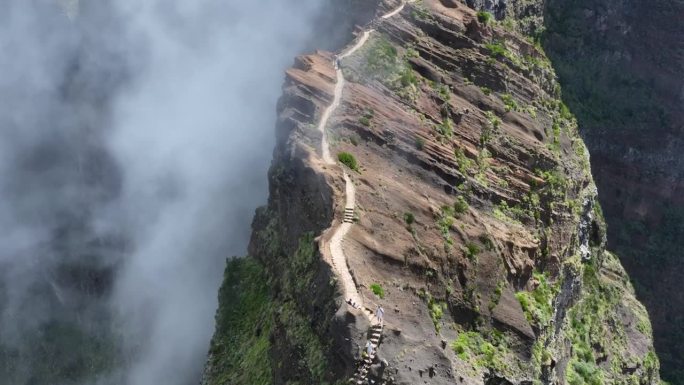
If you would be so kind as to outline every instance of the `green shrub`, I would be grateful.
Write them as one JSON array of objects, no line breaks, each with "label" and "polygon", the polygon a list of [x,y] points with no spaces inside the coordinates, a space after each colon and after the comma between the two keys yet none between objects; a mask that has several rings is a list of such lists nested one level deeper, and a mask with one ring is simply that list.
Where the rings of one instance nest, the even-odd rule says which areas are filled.
[{"label": "green shrub", "polygon": [[454,215],[453,207],[449,206],[442,206],[440,212],[440,214],[437,220],[437,223],[441,233],[447,243],[451,245],[450,229],[454,222],[453,214]]},{"label": "green shrub", "polygon": [[442,84],[440,84],[438,88],[438,92],[443,101],[449,101],[450,99],[451,93],[448,87]]},{"label": "green shrub", "polygon": [[491,238],[487,235],[483,234],[479,236],[479,241],[483,244],[486,250],[490,251],[494,250],[494,243]]},{"label": "green shrub", "polygon": [[478,21],[486,25],[490,23],[491,22],[493,18],[492,14],[486,11],[479,11],[477,14]]},{"label": "green shrub", "polygon": [[501,120],[491,111],[486,111],[485,115],[492,129],[496,129],[500,128],[501,124]]},{"label": "green shrub", "polygon": [[401,57],[398,51],[387,38],[383,37],[371,40],[368,44],[368,48],[365,52],[365,60],[364,73],[368,75],[372,78],[379,81],[392,90],[396,92],[402,99],[411,100],[415,95],[419,80],[417,75],[408,61],[408,58],[416,52],[409,52]]},{"label": "green shrub", "polygon": [[425,145],[425,141],[424,139],[420,137],[416,137],[415,140],[415,147],[419,150],[423,150]]},{"label": "green shrub", "polygon": [[516,297],[520,303],[523,310],[527,318],[530,322],[540,326],[544,326],[548,324],[553,314],[553,310],[552,302],[559,288],[549,284],[546,274],[538,273],[534,273],[533,276],[539,283],[537,287],[532,292],[524,291],[516,293]]},{"label": "green shrub", "polygon": [[440,320],[443,318],[444,311],[447,307],[446,303],[437,301],[430,296],[428,303],[428,307],[431,319],[436,330],[438,333],[441,329]]},{"label": "green shrub", "polygon": [[488,342],[480,333],[473,331],[459,333],[458,337],[451,345],[455,353],[461,359],[473,363],[477,367],[483,366],[488,368],[492,368],[498,371],[503,371],[507,369],[504,363],[503,365],[502,359],[508,352],[504,337],[491,339]]},{"label": "green shrub", "polygon": [[403,87],[409,87],[407,86],[417,85],[418,81],[418,79],[414,71],[408,66],[406,66],[401,70],[400,75],[400,82]]},{"label": "green shrub", "polygon": [[504,42],[500,41],[496,41],[489,43],[485,44],[485,48],[489,51],[491,59],[498,59],[505,58],[517,66],[522,66],[523,64],[521,59],[507,48]]},{"label": "green shrub", "polygon": [[352,154],[346,152],[342,152],[338,154],[338,160],[345,165],[351,169],[355,171],[358,171],[358,166],[357,162],[355,158]]},{"label": "green shrub", "polygon": [[478,344],[478,340],[479,334],[472,332],[467,333],[460,333],[456,340],[452,343],[452,347],[456,354],[463,360],[468,360],[468,353],[472,351],[477,349]]},{"label": "green shrub", "polygon": [[388,40],[383,38],[375,41],[371,44],[366,58],[367,60],[367,69],[372,73],[382,76],[392,72],[396,64],[398,55],[396,48]]},{"label": "green shrub", "polygon": [[480,249],[478,245],[472,242],[467,242],[463,250],[464,252],[465,257],[472,261],[475,260],[480,251]]},{"label": "green shrub", "polygon": [[370,286],[371,291],[378,297],[382,299],[383,297],[384,299],[385,293],[383,287],[379,284],[375,283]]},{"label": "green shrub", "polygon": [[463,196],[459,196],[455,202],[454,205],[454,209],[455,213],[462,214],[463,214],[468,211],[469,207],[468,203],[467,202]]},{"label": "green shrub", "polygon": [[371,126],[371,121],[374,116],[374,111],[373,109],[369,109],[364,112],[364,114],[359,118],[359,122],[363,125],[367,127]]},{"label": "green shrub", "polygon": [[448,139],[450,139],[453,135],[453,125],[451,120],[447,118],[442,121],[442,123],[438,126],[437,127],[437,131],[444,137]]},{"label": "green shrub", "polygon": [[462,174],[467,175],[473,166],[472,160],[465,155],[464,151],[460,148],[455,148],[454,153],[459,170]]},{"label": "green shrub", "polygon": [[496,57],[507,57],[509,54],[508,50],[503,43],[499,42],[491,42],[493,43],[489,43],[485,44],[485,48],[489,51],[491,56]]},{"label": "green shrub", "polygon": [[512,110],[513,111],[518,111],[519,107],[517,103],[510,94],[502,94],[501,98],[505,105],[505,110],[508,112]]},{"label": "green shrub", "polygon": [[409,212],[406,212],[404,215],[404,219],[407,225],[411,225],[415,222],[415,218],[413,214]]}]

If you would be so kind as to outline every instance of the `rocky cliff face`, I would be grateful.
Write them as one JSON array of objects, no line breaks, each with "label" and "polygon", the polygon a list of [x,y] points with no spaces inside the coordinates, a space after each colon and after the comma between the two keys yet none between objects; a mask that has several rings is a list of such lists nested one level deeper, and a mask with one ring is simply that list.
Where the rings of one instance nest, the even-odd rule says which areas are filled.
[{"label": "rocky cliff face", "polygon": [[684,336],[682,332],[684,299],[678,285],[684,275],[681,247],[684,237],[683,164],[684,80],[681,75],[684,68],[684,4],[680,1],[553,1],[547,5],[547,49],[559,74],[564,90],[564,98],[578,118],[583,135],[592,155],[592,166],[609,226],[609,246],[618,252],[626,268],[636,283],[638,296],[643,299],[653,317],[656,347],[663,362],[663,379],[677,383],[684,383]]},{"label": "rocky cliff face", "polygon": [[[381,4],[374,22],[358,35],[356,49],[339,62],[327,51],[299,57],[288,73],[279,107],[276,148],[270,174],[270,203],[256,213],[249,257],[229,262],[221,291],[217,327],[202,384],[316,384],[371,380],[386,384],[453,384],[610,383],[657,384],[660,368],[653,350],[648,315],[635,298],[628,278],[617,259],[605,249],[605,228],[590,170],[588,156],[572,114],[562,102],[554,70],[541,48],[525,36],[454,0],[425,0],[408,4],[397,13],[389,12],[400,3]],[[350,289],[368,309],[385,308],[384,328],[373,358],[364,363],[370,321],[365,312],[344,302]],[[334,235],[342,222],[353,223],[341,243],[343,263],[336,259]],[[339,106],[325,112],[342,84]],[[323,156],[325,146],[340,163],[330,165]],[[350,204],[350,191],[354,194],[353,217],[344,215]],[[322,118],[326,126],[323,136],[316,128]]]}]

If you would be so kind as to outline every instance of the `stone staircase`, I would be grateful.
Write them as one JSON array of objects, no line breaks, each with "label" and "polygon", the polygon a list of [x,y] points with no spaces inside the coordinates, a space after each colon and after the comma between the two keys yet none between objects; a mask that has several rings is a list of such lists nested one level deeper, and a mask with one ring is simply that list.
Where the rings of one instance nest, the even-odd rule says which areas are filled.
[{"label": "stone staircase", "polygon": [[[372,355],[368,356],[364,354],[361,359],[354,375],[349,380],[349,384],[353,384],[358,385],[367,384],[369,371],[377,354],[377,350],[381,340],[384,324],[382,322],[371,325],[369,340],[373,349]],[[364,344],[364,353],[366,352],[366,348]]]},{"label": "stone staircase", "polygon": [[344,213],[344,217],[343,222],[346,223],[354,223],[354,209],[352,208],[346,207]]}]

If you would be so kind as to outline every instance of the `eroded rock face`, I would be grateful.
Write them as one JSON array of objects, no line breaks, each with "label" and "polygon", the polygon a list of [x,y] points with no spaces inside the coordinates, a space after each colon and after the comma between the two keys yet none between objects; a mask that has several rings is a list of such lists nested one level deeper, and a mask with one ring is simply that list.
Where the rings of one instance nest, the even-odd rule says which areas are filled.
[{"label": "eroded rock face", "polygon": [[[340,105],[333,113],[326,130],[331,153],[352,153],[359,171],[348,170],[356,189],[355,223],[343,242],[346,263],[366,307],[382,306],[386,311],[383,335],[371,373],[386,384],[507,384],[609,382],[658,383],[658,362],[653,352],[647,314],[635,299],[626,275],[613,255],[605,252],[605,229],[589,169],[588,156],[572,114],[560,101],[554,72],[544,54],[525,38],[498,25],[481,23],[473,10],[456,1],[427,0],[407,6],[395,16],[374,21],[371,36],[361,48],[340,63],[346,81]],[[266,368],[272,375],[267,383],[344,383],[354,371],[369,328],[359,312],[346,305],[333,270],[319,252],[327,244],[327,228],[343,221],[345,202],[344,165],[326,165],[321,159],[321,134],[315,129],[322,112],[330,104],[337,79],[332,53],[320,52],[298,58],[288,74],[279,108],[278,141],[270,174],[271,194],[268,207],[258,212],[249,254],[263,265],[272,295],[265,306],[270,330]],[[222,342],[247,338],[227,332],[215,336],[204,384],[239,383],[231,373],[236,361],[222,354]],[[236,358],[243,368],[254,363],[248,358]]]}]

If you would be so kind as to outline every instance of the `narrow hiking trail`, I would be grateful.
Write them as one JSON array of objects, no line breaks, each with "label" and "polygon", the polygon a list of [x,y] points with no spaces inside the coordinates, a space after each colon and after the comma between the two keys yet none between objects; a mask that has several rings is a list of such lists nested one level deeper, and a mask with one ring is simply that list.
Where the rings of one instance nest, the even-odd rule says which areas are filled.
[{"label": "narrow hiking trail", "polygon": [[351,55],[364,45],[370,36],[371,30],[367,31],[364,31],[362,36],[354,46],[334,58],[334,66],[336,73],[336,81],[333,100],[331,104],[326,108],[321,117],[321,119],[317,128],[322,134],[321,141],[321,145],[322,157],[325,163],[331,165],[335,164],[335,160],[331,157],[327,137],[326,127],[329,119],[340,103],[345,84],[346,83],[341,69],[338,65],[339,60],[341,60]]},{"label": "narrow hiking trail", "polygon": [[401,5],[392,11],[386,14],[381,16],[382,19],[386,19],[390,18],[394,16],[402,11],[406,4],[406,2],[402,2]]},{"label": "narrow hiking trail", "polygon": [[[355,206],[355,187],[348,173],[343,170],[343,175],[345,182],[345,210],[343,223],[336,229],[329,243],[332,265],[342,285],[345,301],[349,300],[362,309],[364,314],[369,320],[373,320],[372,311],[363,307],[363,302],[350,273],[342,246],[342,241],[350,229],[353,223]],[[336,81],[333,100],[323,113],[317,129],[321,132],[321,150],[324,163],[330,165],[336,164],[330,153],[326,129],[328,121],[341,102],[342,94],[346,83],[341,69],[338,65],[339,61],[351,55],[363,46],[370,36],[371,31],[364,31],[355,45],[343,52],[334,59],[334,65],[336,73]]]},{"label": "narrow hiking trail", "polygon": [[[374,317],[373,311],[365,306],[351,274],[343,248],[342,243],[344,239],[354,222],[355,198],[356,189],[352,180],[346,170],[342,170],[345,183],[345,205],[343,223],[335,229],[328,245],[322,245],[329,247],[331,263],[334,271],[341,283],[345,301],[350,301],[356,308],[360,308],[365,317],[370,321],[371,326],[367,342],[371,347],[370,353],[363,356],[353,376],[349,379],[350,383],[360,385],[367,381],[368,373],[375,358],[384,327],[384,322]],[[343,72],[339,65],[341,60],[351,55],[364,46],[374,29],[364,30],[353,46],[345,50],[335,57],[333,63],[336,74],[336,81],[333,100],[329,106],[324,110],[317,128],[321,133],[321,153],[324,163],[328,165],[335,165],[336,163],[330,152],[326,129],[328,121],[340,104],[345,84]],[[403,2],[400,6],[388,13],[381,16],[381,19],[387,19],[400,13],[407,3]]]}]

